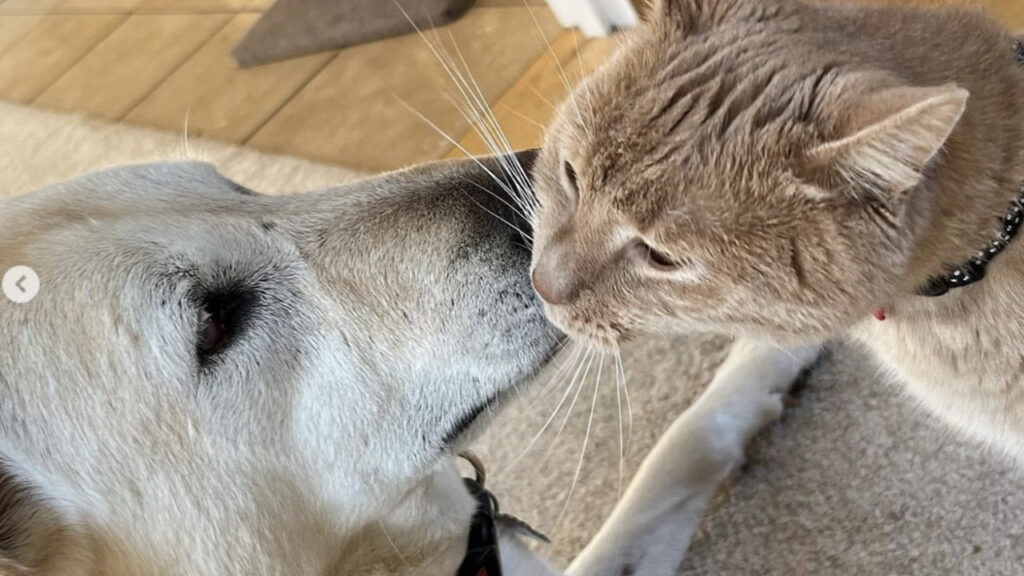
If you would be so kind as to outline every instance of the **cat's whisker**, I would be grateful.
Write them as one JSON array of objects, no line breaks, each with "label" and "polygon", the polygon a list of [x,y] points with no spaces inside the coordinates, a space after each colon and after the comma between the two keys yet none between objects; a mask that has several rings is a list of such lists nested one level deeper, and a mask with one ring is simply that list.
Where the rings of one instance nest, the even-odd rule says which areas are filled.
[{"label": "cat's whisker", "polygon": [[542,463],[547,461],[557,444],[573,412],[584,386],[591,369],[597,350],[591,349],[588,355],[588,359],[586,367],[580,380],[580,383],[563,419],[563,420],[553,439],[541,460]]},{"label": "cat's whisker", "polygon": [[[500,126],[497,126],[489,107],[464,59],[453,35],[449,32],[450,40],[462,60],[462,69],[442,46],[435,53],[451,79],[455,84],[465,102],[464,106],[452,102],[492,153],[500,157],[512,153],[511,147],[499,141],[497,134],[501,134]],[[466,79],[468,75],[470,80]]]},{"label": "cat's whisker", "polygon": [[550,107],[553,111],[557,109],[557,105],[539,91],[532,85],[529,88],[534,94]]},{"label": "cat's whisker", "polygon": [[393,93],[393,95],[397,100],[401,104],[441,136],[472,160],[482,169],[506,192],[510,195],[514,194],[512,190],[488,168],[478,159],[471,154],[458,142],[432,121],[399,96]]},{"label": "cat's whisker", "polygon": [[615,366],[616,393],[619,451],[618,480],[617,495],[621,500],[624,477],[624,465],[625,459],[623,423],[622,404],[622,388],[624,384],[621,371],[618,369],[621,365],[621,353],[617,346],[614,353]]},{"label": "cat's whisker", "polygon": [[557,530],[570,504],[575,490],[578,484],[579,480],[585,460],[585,456],[591,434],[594,416],[600,388],[603,368],[606,354],[602,351],[598,364],[591,409],[589,414],[588,421],[577,466],[569,490],[562,508],[556,519],[554,532]]},{"label": "cat's whisker", "polygon": [[[466,150],[443,131],[425,116],[399,97],[395,95],[399,102],[458,148],[472,161],[476,164],[499,186],[508,193],[510,197],[514,197],[514,193],[508,188],[507,184],[500,179],[478,159],[469,154]],[[496,214],[471,198],[476,205],[490,215],[519,233],[525,242],[532,243],[532,235],[528,234],[520,228],[506,219]],[[485,188],[473,182],[469,182],[506,204],[511,209],[516,210],[492,191]]]},{"label": "cat's whisker", "polygon": [[[438,35],[438,46],[431,42],[422,30],[411,18],[408,13],[397,0],[392,0],[395,5],[414,29],[458,88],[464,99],[472,106],[474,98],[467,93],[468,85],[463,75],[458,70],[451,57],[443,47]],[[396,95],[400,103],[411,111],[454,146],[461,151],[468,157],[473,157],[462,145],[422,114],[402,99]],[[509,187],[509,183],[500,179],[478,161],[477,162],[512,198],[519,198],[516,193],[522,190],[514,191]],[[499,151],[499,161],[502,165],[504,172],[508,172],[503,159],[504,154]]]},{"label": "cat's whisker", "polygon": [[[570,360],[568,359],[563,362],[561,366],[556,372],[540,390],[537,394],[537,399],[542,398],[547,395],[554,385],[563,375],[562,373],[567,366],[570,365]],[[574,346],[574,350],[572,353],[571,365],[574,365],[579,356],[585,348],[577,342],[573,341]]]},{"label": "cat's whisker", "polygon": [[585,126],[585,122],[574,93],[573,88],[564,69],[561,62],[558,58],[550,42],[547,38],[532,6],[528,3],[524,1],[526,7],[534,22],[537,32],[547,47],[547,51],[555,65],[565,88],[567,95],[575,110],[581,126]]},{"label": "cat's whisker", "polygon": [[535,209],[530,179],[514,154],[513,148],[487,101],[462,52],[453,35],[449,32],[454,47],[464,70],[472,83],[472,87],[470,91],[474,96],[478,106],[478,111],[483,112],[484,126],[489,126],[492,139],[497,142],[498,146],[492,146],[491,150],[497,153],[502,163],[506,163],[505,158],[508,158],[507,164],[512,166],[510,170],[506,165],[506,170],[517,182],[521,186],[520,191],[526,195],[524,199],[527,205]]},{"label": "cat's whisker", "polygon": [[[573,354],[570,366],[576,367],[568,371],[574,371],[567,387],[565,387],[565,391],[554,410],[536,435],[529,442],[523,450],[512,461],[503,471],[512,469],[541,439],[558,415],[572,391],[584,365],[593,353],[592,349],[585,348],[583,345],[579,345]],[[581,353],[587,349],[587,354],[583,355]],[[552,383],[556,380],[552,378]]]},{"label": "cat's whisker", "polygon": [[[509,202],[489,189],[477,183],[463,178],[459,179],[486,193],[497,200],[521,217],[528,220],[529,218],[518,208],[509,203]],[[508,221],[504,218],[487,209],[478,203],[477,206],[507,225],[511,228],[519,233],[523,238],[532,241],[532,235],[526,232],[516,225]]]},{"label": "cat's whisker", "polygon": [[[536,394],[531,392],[535,391],[535,387],[530,385],[526,382],[514,382],[512,387],[518,401],[528,401],[530,410],[536,409]],[[571,343],[575,344],[575,342],[569,339],[565,339],[553,349],[549,357],[553,359],[561,354],[568,346]],[[549,381],[555,380],[568,364],[568,355],[562,361],[560,366]],[[573,347],[578,350],[578,346]]]},{"label": "cat's whisker", "polygon": [[[505,173],[518,183],[519,191],[530,191],[529,180],[513,152],[512,148],[492,111],[463,54],[453,34],[448,30],[449,38],[462,64],[461,69],[446,49],[435,27],[434,32],[436,44],[431,43],[422,31],[417,30],[456,86],[459,90],[474,119],[470,119],[461,106],[457,106],[478,135],[493,154],[497,156]],[[525,198],[532,199],[532,194],[528,194]],[[525,199],[517,198],[520,202]]]},{"label": "cat's whisker", "polygon": [[[583,61],[581,48],[579,42],[579,35],[574,33],[573,37],[575,48],[577,62],[579,70],[579,75],[577,85],[578,87],[583,81],[587,74],[585,65]],[[586,101],[591,117],[595,116],[595,107],[592,93],[586,93]],[[586,129],[589,135],[589,131],[585,125],[584,125],[585,131]]]},{"label": "cat's whisker", "polygon": [[[450,41],[462,64],[461,68],[449,53],[435,28],[434,32],[435,42],[431,42],[427,35],[417,28],[418,33],[456,87],[465,102],[465,106],[459,105],[449,95],[449,99],[470,125],[481,140],[496,157],[504,173],[513,182],[503,181],[507,188],[512,188],[517,193],[509,195],[521,206],[523,212],[531,215],[536,208],[529,179],[514,153],[500,125],[489,106],[483,93],[471,71],[453,34],[448,32]],[[524,214],[525,219],[531,219]]]},{"label": "cat's whisker", "polygon": [[514,155],[502,152],[498,144],[494,142],[491,136],[482,131],[478,123],[474,118],[479,118],[473,110],[468,111],[446,94],[453,105],[474,128],[475,133],[496,156],[497,160],[506,174],[511,176],[512,182],[506,180],[505,184],[514,188],[518,192],[510,197],[517,207],[513,207],[501,198],[502,203],[511,208],[520,216],[528,221],[531,219],[536,207],[526,199],[533,197],[531,192],[523,193],[523,187],[529,185],[522,182],[525,177],[525,172]]},{"label": "cat's whisker", "polygon": [[503,102],[499,102],[498,105],[515,115],[524,121],[541,130],[547,130],[547,126],[544,125],[514,108]]},{"label": "cat's whisker", "polygon": [[624,454],[629,454],[633,436],[633,413],[630,399],[628,391],[628,385],[621,356],[621,352],[617,348],[616,353],[616,361],[618,370],[622,384],[623,397],[625,401],[627,410],[627,430]]},{"label": "cat's whisker", "polygon": [[[533,240],[532,236],[511,222],[487,208],[481,204],[464,190],[459,190],[464,194],[466,194],[467,198],[483,211],[503,224],[507,226],[517,233],[526,245],[532,244]],[[491,191],[474,182],[466,181],[470,184],[501,200],[500,198]]]}]

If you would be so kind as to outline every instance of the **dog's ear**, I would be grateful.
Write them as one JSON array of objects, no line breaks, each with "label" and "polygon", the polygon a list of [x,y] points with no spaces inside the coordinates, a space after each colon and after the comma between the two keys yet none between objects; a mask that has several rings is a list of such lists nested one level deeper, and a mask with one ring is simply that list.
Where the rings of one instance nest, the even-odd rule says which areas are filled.
[{"label": "dog's ear", "polygon": [[75,520],[70,502],[58,495],[52,486],[46,486],[39,476],[19,464],[7,454],[0,452],[0,574],[15,576],[27,576],[53,573],[60,566],[66,565],[71,557],[80,556],[80,525]]}]

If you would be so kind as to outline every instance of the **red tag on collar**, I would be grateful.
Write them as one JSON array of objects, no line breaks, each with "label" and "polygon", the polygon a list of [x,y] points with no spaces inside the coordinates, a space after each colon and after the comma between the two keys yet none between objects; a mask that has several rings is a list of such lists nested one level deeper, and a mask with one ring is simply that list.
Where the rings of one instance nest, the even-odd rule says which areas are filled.
[{"label": "red tag on collar", "polygon": [[478,576],[488,576],[488,573],[486,568],[481,568],[477,575]]}]

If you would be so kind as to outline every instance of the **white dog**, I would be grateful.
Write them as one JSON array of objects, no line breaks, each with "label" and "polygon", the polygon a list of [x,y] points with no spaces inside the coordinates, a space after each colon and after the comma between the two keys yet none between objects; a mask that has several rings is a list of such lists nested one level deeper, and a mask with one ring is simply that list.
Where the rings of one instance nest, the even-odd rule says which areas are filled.
[{"label": "white dog", "polygon": [[[467,491],[451,460],[479,427],[475,418],[540,369],[562,338],[546,321],[528,282],[529,249],[510,224],[514,215],[487,173],[499,169],[494,160],[431,165],[320,193],[280,197],[258,195],[226,180],[204,164],[162,164],[102,172],[0,203],[0,269],[29,264],[41,278],[42,291],[27,305],[0,300],[0,569],[16,575],[255,575],[456,574],[463,563],[477,501]],[[569,570],[569,574],[674,574],[708,497],[740,461],[745,440],[781,413],[781,394],[816,351],[788,352],[744,342],[734,352],[707,393],[678,421],[649,459],[606,527]],[[556,574],[522,545],[511,524],[498,520],[498,548],[506,576]]]}]

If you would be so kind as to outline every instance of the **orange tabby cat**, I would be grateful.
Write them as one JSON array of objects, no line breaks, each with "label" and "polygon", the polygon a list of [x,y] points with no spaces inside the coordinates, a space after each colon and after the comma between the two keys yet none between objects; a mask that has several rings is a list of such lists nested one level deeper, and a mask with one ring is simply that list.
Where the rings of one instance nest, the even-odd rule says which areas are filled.
[{"label": "orange tabby cat", "polygon": [[561,107],[535,171],[540,207],[536,217],[534,282],[553,320],[569,333],[606,347],[637,330],[709,330],[790,342],[815,341],[846,333],[864,342],[925,404],[955,426],[1024,458],[1024,239],[1012,240],[1020,221],[1024,175],[1024,66],[1012,37],[984,15],[966,8],[918,8],[785,0],[659,0],[650,23],[630,33],[624,47]]}]

